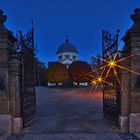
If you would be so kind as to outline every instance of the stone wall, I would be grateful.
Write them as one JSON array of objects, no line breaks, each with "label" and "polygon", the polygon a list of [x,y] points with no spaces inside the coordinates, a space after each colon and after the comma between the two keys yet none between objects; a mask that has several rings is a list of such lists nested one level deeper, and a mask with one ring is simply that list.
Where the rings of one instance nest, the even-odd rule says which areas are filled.
[{"label": "stone wall", "polygon": [[[0,9],[0,132],[6,132],[10,133],[15,132],[21,131],[20,130],[22,126],[22,121],[21,119],[17,119],[21,117],[21,109],[20,104],[21,106],[20,99],[20,73],[19,69],[20,65],[19,61],[17,60],[15,56],[16,50],[14,47],[14,43],[16,42],[16,39],[9,30],[5,27],[4,23],[7,18],[4,14],[3,16],[3,13]],[[15,119],[16,120],[16,124],[15,121]],[[17,125],[12,125],[15,124]]]},{"label": "stone wall", "polygon": [[122,57],[129,57],[121,64],[125,67],[131,70],[131,72],[129,71],[122,71],[122,86],[121,105],[120,125],[121,132],[129,132],[133,133],[140,132],[140,9],[135,9],[134,12],[135,13],[131,15],[131,19],[135,22],[134,23],[131,28],[127,31],[125,35],[122,39],[125,43],[124,50],[124,56]]}]

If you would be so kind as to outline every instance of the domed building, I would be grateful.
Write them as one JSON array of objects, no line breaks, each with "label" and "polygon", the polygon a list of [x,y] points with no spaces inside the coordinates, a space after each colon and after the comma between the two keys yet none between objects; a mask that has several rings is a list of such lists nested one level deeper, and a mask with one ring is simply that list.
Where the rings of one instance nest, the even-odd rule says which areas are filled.
[{"label": "domed building", "polygon": [[[59,46],[57,51],[56,53],[58,57],[58,60],[53,62],[51,61],[52,62],[48,62],[48,67],[49,67],[54,64],[58,62],[59,62],[66,65],[67,67],[68,68],[70,64],[77,60],[78,51],[77,50],[75,46],[76,45],[74,45],[71,43],[70,42],[68,39],[67,35],[65,41],[65,42]],[[64,85],[62,84],[68,85],[72,85],[73,83],[73,81],[72,81],[70,79],[66,80],[66,81],[62,83],[58,83],[58,85]],[[48,82],[48,86],[53,86],[57,84]]]},{"label": "domed building", "polygon": [[58,61],[64,64],[68,67],[69,67],[69,65],[73,62],[77,60],[77,56],[78,52],[75,46],[74,44],[73,46],[72,42],[71,44],[67,38],[65,41],[65,42],[58,47],[58,51],[56,53],[58,57]]}]

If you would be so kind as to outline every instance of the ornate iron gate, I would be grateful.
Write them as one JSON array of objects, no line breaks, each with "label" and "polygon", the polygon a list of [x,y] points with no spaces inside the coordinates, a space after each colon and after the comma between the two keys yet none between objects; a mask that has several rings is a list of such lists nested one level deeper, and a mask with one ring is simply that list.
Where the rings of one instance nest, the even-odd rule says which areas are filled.
[{"label": "ornate iron gate", "polygon": [[119,30],[118,30],[116,35],[111,34],[108,30],[103,30],[102,33],[102,51],[103,59],[106,61],[103,61],[103,66],[105,66],[104,70],[104,74],[105,80],[103,87],[103,111],[104,117],[112,123],[118,126],[118,122],[120,102],[119,96],[120,92],[120,85],[118,80],[119,76],[118,70],[116,67],[114,72],[114,68],[110,68],[107,63],[115,57],[116,57],[117,60],[119,56],[117,52],[118,52],[118,36]]},{"label": "ornate iron gate", "polygon": [[25,127],[31,123],[32,122],[33,122],[36,116],[36,104],[35,87],[35,61],[34,48],[34,44],[33,27],[32,30],[28,30],[28,32],[24,35],[23,36],[21,31],[19,32],[20,36],[19,43],[20,43],[19,56],[21,63],[21,109],[22,115],[21,113],[23,120],[23,126]]}]

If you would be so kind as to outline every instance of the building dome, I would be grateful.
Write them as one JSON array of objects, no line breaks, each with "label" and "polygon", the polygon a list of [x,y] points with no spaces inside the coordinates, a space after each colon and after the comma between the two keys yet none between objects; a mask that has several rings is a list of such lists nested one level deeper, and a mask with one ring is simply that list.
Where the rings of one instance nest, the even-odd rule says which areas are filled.
[{"label": "building dome", "polygon": [[57,53],[57,54],[60,53],[69,52],[78,53],[76,48],[71,42],[70,44],[68,38],[67,40],[66,38],[65,43],[63,43],[63,44],[59,46]]}]

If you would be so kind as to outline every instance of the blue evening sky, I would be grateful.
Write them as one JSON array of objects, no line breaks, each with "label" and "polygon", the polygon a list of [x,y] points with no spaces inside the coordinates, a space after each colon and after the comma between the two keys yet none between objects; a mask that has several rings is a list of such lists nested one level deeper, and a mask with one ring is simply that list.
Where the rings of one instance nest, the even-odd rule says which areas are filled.
[{"label": "blue evening sky", "polygon": [[[140,8],[140,0],[0,0],[0,7],[8,17],[8,19],[5,24],[14,34],[16,31],[21,30],[25,32],[30,26],[31,19],[35,20],[34,21],[35,27],[35,41],[38,45],[38,49],[39,51],[37,55],[39,59],[47,64],[48,61],[56,61],[57,59],[56,53],[58,46],[64,42],[66,34],[67,36],[68,34],[70,42],[74,44],[77,48],[79,53],[78,56],[79,59],[89,62],[92,55],[101,54],[101,29],[108,29],[112,32],[115,33],[118,28],[120,29],[120,39],[125,33],[127,29],[134,23],[130,20],[130,16],[133,12],[134,8]],[[123,45],[123,42],[120,40],[119,42],[120,49]]]}]

